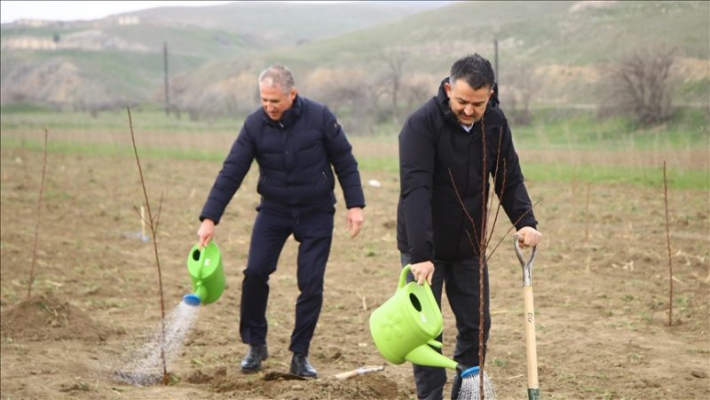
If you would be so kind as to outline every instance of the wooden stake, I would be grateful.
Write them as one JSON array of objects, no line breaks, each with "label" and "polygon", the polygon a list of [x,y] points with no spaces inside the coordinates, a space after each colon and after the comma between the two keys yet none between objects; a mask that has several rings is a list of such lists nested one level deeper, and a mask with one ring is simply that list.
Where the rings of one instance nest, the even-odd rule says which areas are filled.
[{"label": "wooden stake", "polygon": [[670,231],[669,225],[668,202],[668,189],[667,182],[666,165],[666,161],[664,160],[663,168],[664,186],[664,192],[665,214],[667,247],[668,255],[668,262],[670,278],[669,281],[669,312],[668,325],[672,327],[673,299],[673,277],[672,258],[671,254]]},{"label": "wooden stake", "polygon": [[141,214],[141,239],[145,241],[146,235],[146,228],[145,215],[145,211],[144,206],[141,206],[140,212]]}]

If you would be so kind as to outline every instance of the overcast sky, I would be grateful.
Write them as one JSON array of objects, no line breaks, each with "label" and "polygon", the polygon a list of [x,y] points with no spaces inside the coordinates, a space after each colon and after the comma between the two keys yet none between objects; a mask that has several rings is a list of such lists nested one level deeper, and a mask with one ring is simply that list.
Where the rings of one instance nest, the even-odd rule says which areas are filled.
[{"label": "overcast sky", "polygon": [[209,5],[229,3],[231,1],[6,1],[2,0],[0,4],[0,17],[2,23],[12,22],[22,18],[53,20],[88,20],[104,18],[109,15],[164,6],[184,6]]}]

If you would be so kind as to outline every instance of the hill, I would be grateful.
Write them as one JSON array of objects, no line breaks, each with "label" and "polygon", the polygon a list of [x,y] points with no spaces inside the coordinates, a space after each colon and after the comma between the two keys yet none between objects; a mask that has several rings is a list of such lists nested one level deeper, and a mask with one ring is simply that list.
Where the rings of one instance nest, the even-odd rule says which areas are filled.
[{"label": "hill", "polygon": [[[208,100],[223,99],[220,104],[236,105],[229,112],[245,112],[257,105],[254,99],[256,77],[260,69],[272,63],[283,63],[295,71],[301,92],[327,103],[354,126],[364,122],[383,123],[393,115],[395,123],[433,93],[455,59],[466,54],[477,52],[494,61],[494,41],[498,46],[500,92],[509,108],[550,105],[577,108],[594,108],[603,93],[606,67],[637,51],[667,48],[675,49],[671,81],[675,104],[693,104],[707,107],[710,96],[710,2],[479,2],[473,1],[455,4],[361,30],[296,46],[285,46],[257,53],[246,62],[238,58],[209,63],[185,76],[181,82],[186,99],[200,99],[203,103],[193,102],[190,107],[208,111],[218,109]],[[248,85],[234,86],[236,76]],[[527,95],[531,104],[521,104]]]},{"label": "hill", "polygon": [[224,5],[197,7],[164,7],[116,15],[93,21],[58,22],[54,21],[21,21],[3,25],[0,31],[2,47],[2,104],[25,102],[100,108],[125,103],[160,100],[164,75],[163,60],[163,44],[168,43],[169,73],[174,74],[193,69],[211,61],[233,57],[244,59],[270,48],[299,44],[401,18],[423,10],[445,6],[447,2],[357,2],[325,4],[307,4],[256,2],[236,2]]},{"label": "hill", "polygon": [[[710,2],[621,2],[617,1],[551,2],[487,2],[469,1],[439,5],[425,2],[361,2],[312,5],[308,4],[245,2],[191,9],[167,7],[116,16],[84,25],[64,25],[54,51],[7,49],[4,45],[15,37],[37,35],[47,40],[58,28],[3,26],[2,103],[50,101],[61,104],[114,104],[124,102],[161,102],[163,88],[162,43],[169,42],[171,98],[174,106],[197,117],[201,114],[242,114],[256,107],[255,82],[258,72],[271,63],[286,63],[296,74],[300,90],[327,103],[344,115],[357,119],[366,116],[382,123],[394,113],[395,120],[432,93],[454,59],[476,51],[494,61],[494,40],[498,47],[500,94],[512,96],[527,90],[533,103],[586,107],[598,101],[604,67],[635,51],[665,47],[676,49],[671,81],[677,104],[707,104],[710,96]],[[72,47],[75,42],[104,44],[101,51]]]}]

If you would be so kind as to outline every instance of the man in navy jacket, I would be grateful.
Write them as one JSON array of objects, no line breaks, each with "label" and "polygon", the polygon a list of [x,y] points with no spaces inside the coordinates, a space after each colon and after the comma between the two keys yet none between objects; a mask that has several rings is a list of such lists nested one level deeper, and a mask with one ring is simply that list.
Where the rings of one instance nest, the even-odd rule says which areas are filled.
[{"label": "man in navy jacket", "polygon": [[[440,307],[443,285],[455,316],[458,333],[454,359],[466,367],[479,366],[479,268],[481,256],[488,221],[489,175],[494,179],[494,188],[504,210],[515,227],[522,246],[536,246],[543,236],[535,229],[537,225],[513,143],[510,128],[495,96],[494,73],[489,61],[476,54],[458,60],[452,65],[449,77],[442,81],[438,94],[413,113],[405,123],[399,136],[401,189],[398,210],[397,238],[403,265],[411,264],[410,280],[430,284]],[[426,367],[414,365],[414,374],[419,399],[441,400],[447,372],[442,368]],[[490,327],[488,273],[484,268],[484,351]],[[457,376],[453,387],[452,398],[456,398],[460,381]]]},{"label": "man in navy jacket", "polygon": [[247,265],[242,286],[240,332],[242,341],[250,346],[248,353],[241,363],[241,370],[246,373],[260,371],[262,361],[268,358],[266,310],[269,292],[268,278],[276,269],[279,256],[288,237],[292,234],[299,245],[297,264],[297,280],[300,291],[296,306],[296,318],[289,349],[293,354],[290,373],[305,377],[316,377],[317,373],[308,360],[309,347],[322,308],[324,275],[332,240],[335,197],[333,192],[335,184],[334,169],[344,193],[347,211],[347,228],[353,238],[359,233],[363,220],[364,196],[356,161],[352,154],[352,148],[334,115],[323,105],[298,95],[291,71],[282,66],[271,66],[263,71],[258,79],[262,108],[248,116],[218,175],[200,215],[201,225],[198,231],[200,245],[205,247],[210,241],[226,207],[240,186],[255,158],[259,167],[257,190],[261,198],[252,234]]}]

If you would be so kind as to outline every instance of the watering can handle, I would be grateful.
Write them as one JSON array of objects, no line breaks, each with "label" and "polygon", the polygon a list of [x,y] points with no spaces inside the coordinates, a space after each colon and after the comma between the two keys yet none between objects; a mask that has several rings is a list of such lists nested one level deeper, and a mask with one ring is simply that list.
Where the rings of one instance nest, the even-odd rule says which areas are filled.
[{"label": "watering can handle", "polygon": [[193,251],[193,259],[194,257],[194,251],[197,251],[199,254],[197,261],[200,267],[199,271],[202,276],[205,258],[206,247],[210,246],[208,245],[200,248],[199,243],[194,247],[197,249]]},{"label": "watering can handle", "polygon": [[400,289],[404,287],[406,283],[406,278],[408,273],[410,272],[411,264],[407,264],[407,265],[403,267],[400,276],[398,287],[398,289]]}]

